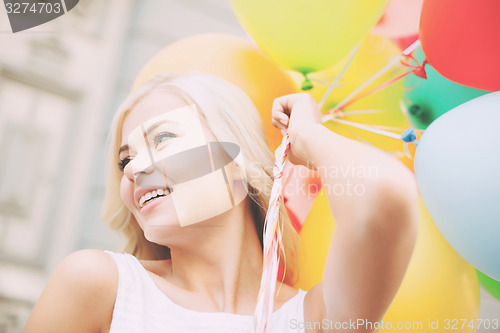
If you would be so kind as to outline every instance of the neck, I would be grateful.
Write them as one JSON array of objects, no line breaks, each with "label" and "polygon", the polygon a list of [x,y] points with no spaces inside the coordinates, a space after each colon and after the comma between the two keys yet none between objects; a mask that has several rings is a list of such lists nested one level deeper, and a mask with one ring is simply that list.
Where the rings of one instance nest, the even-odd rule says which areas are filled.
[{"label": "neck", "polygon": [[260,284],[262,269],[262,251],[255,227],[253,218],[250,208],[250,199],[248,198],[232,209],[216,217],[193,226],[198,232],[192,232],[196,240],[188,246],[171,246],[171,270],[170,275],[173,281],[189,291],[204,295],[215,303],[221,312],[235,312],[247,309],[236,309],[236,304],[247,303],[236,301],[243,299],[255,302],[257,297]]}]

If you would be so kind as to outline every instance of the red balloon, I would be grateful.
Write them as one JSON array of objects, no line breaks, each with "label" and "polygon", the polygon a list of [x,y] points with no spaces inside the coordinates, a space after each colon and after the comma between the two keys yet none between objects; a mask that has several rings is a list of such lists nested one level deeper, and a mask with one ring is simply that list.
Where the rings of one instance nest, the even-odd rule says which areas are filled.
[{"label": "red balloon", "polygon": [[460,84],[483,90],[494,91],[500,90],[500,0],[424,0],[421,17],[419,33],[423,51],[428,61],[439,73],[447,78]]}]

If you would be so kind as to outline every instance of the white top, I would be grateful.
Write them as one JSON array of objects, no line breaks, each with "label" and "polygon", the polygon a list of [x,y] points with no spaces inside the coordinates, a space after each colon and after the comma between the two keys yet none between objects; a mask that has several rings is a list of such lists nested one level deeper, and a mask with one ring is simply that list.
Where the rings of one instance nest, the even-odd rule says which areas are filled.
[{"label": "white top", "polygon": [[[187,309],[175,303],[159,289],[147,271],[133,255],[104,251],[112,256],[118,267],[119,277],[117,294],[109,333],[128,333],[149,332],[154,333],[159,332],[164,333],[173,332],[180,333],[184,332],[209,333],[232,333],[239,332],[252,333],[253,325],[253,315],[244,315],[219,312],[201,312]],[[306,291],[299,289],[297,294],[285,303],[271,315],[268,333],[304,333],[304,311],[303,307]]]}]

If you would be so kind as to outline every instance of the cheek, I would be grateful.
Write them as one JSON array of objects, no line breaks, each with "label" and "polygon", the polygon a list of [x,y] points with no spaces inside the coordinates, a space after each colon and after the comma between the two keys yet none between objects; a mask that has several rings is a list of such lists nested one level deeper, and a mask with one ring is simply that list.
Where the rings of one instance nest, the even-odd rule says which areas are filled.
[{"label": "cheek", "polygon": [[125,204],[125,205],[131,212],[135,208],[134,199],[134,189],[133,185],[126,176],[123,176],[121,180],[120,187],[120,194],[122,199]]}]

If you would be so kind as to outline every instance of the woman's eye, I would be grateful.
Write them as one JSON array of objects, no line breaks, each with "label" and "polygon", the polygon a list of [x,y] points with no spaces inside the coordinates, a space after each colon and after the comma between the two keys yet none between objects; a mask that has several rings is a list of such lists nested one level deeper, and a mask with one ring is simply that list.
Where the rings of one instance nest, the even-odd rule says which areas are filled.
[{"label": "woman's eye", "polygon": [[126,166],[131,160],[131,158],[129,157],[127,157],[123,159],[118,163],[119,168],[123,173],[125,166],[126,168]]},{"label": "woman's eye", "polygon": [[162,143],[168,139],[171,138],[177,137],[177,135],[173,133],[169,132],[164,132],[157,134],[154,138],[154,147],[156,148]]}]

